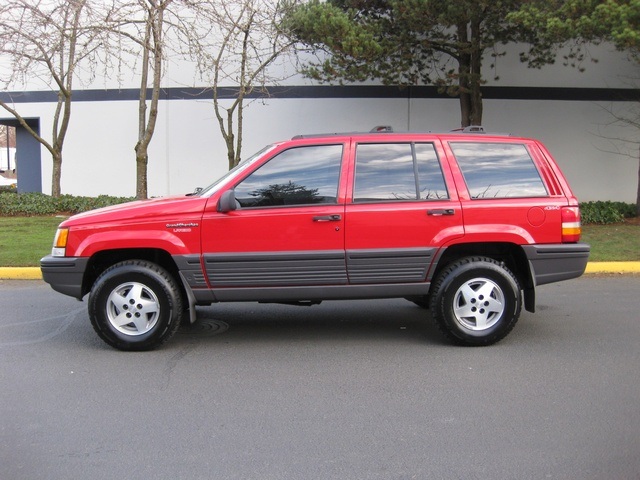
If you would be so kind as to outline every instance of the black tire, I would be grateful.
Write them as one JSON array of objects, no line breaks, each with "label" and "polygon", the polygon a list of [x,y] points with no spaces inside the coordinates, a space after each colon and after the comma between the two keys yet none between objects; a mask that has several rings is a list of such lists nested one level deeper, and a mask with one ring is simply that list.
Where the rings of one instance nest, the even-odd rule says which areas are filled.
[{"label": "black tire", "polygon": [[107,344],[120,350],[131,351],[151,350],[161,345],[174,335],[180,325],[184,310],[181,290],[175,279],[163,268],[151,262],[140,260],[130,260],[115,264],[101,274],[94,284],[89,297],[88,310],[92,326],[97,333]]},{"label": "black tire", "polygon": [[488,257],[465,257],[446,267],[437,277],[432,287],[431,306],[431,314],[437,326],[448,339],[457,344],[468,346],[484,346],[493,344],[504,338],[513,328],[517,322],[522,308],[521,288],[517,279],[505,265]]}]

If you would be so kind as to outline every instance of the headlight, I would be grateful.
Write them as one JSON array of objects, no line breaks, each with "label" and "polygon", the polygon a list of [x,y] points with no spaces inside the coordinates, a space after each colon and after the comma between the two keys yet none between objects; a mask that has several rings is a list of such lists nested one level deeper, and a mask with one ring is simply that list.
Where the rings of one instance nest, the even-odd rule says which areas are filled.
[{"label": "headlight", "polygon": [[69,229],[67,228],[59,228],[56,232],[54,239],[52,251],[52,256],[57,257],[64,257],[66,252],[66,248],[68,239]]}]

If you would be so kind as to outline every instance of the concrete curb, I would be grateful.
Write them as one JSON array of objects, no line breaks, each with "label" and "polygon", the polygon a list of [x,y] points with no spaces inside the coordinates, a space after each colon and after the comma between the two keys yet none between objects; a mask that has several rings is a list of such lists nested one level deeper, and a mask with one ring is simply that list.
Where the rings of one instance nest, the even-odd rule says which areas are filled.
[{"label": "concrete curb", "polygon": [[640,273],[640,262],[588,262],[585,272],[586,274],[595,273]]},{"label": "concrete curb", "polygon": [[0,280],[33,280],[42,279],[41,271],[39,267],[0,267]]},{"label": "concrete curb", "polygon": [[[640,273],[640,261],[636,262],[589,262],[586,269],[585,274],[612,273]],[[39,267],[0,267],[0,280],[38,280],[43,278]]]}]

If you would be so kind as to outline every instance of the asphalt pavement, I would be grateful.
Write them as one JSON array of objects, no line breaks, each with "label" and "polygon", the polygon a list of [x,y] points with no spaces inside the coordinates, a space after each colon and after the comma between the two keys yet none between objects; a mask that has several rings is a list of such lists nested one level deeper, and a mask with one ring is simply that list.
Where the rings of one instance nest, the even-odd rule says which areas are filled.
[{"label": "asphalt pavement", "polygon": [[92,331],[84,304],[54,292],[41,281],[1,281],[0,290],[0,480],[205,479],[258,480],[281,479],[640,479],[640,275],[596,275],[539,287],[537,294],[538,313],[524,313],[512,333],[499,344],[483,348],[452,347],[436,330],[424,310],[402,299],[330,302],[311,307],[253,304],[222,304],[198,309],[200,322],[182,330],[162,349],[144,353],[123,353],[106,346]]}]

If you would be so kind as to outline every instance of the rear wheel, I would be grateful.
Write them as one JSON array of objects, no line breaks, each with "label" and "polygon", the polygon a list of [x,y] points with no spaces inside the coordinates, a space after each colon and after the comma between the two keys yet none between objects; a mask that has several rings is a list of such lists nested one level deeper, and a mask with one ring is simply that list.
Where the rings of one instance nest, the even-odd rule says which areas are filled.
[{"label": "rear wheel", "polygon": [[439,329],[451,340],[457,344],[475,346],[490,345],[502,339],[513,329],[519,317],[522,305],[521,290],[517,279],[509,269],[501,263],[486,257],[464,257],[441,271],[434,283],[431,298],[431,313]]},{"label": "rear wheel", "polygon": [[180,325],[183,310],[181,290],[173,277],[163,268],[151,262],[135,260],[118,263],[106,270],[96,281],[90,293],[88,310],[93,328],[106,343],[121,350],[150,350],[166,342],[176,331]]}]

